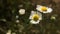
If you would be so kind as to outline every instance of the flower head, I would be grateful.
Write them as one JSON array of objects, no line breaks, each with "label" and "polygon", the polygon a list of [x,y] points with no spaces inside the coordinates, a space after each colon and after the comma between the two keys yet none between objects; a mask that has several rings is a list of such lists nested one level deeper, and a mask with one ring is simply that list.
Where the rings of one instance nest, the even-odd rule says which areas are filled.
[{"label": "flower head", "polygon": [[37,5],[37,8],[36,9],[41,12],[44,13],[51,13],[52,12],[52,8],[47,7],[45,6]]},{"label": "flower head", "polygon": [[25,13],[25,9],[20,9],[19,12],[20,15],[24,15]]},{"label": "flower head", "polygon": [[29,18],[30,19],[30,23],[34,24],[38,24],[40,21],[41,19],[42,21],[42,14],[38,12],[32,11],[31,10],[31,14]]}]

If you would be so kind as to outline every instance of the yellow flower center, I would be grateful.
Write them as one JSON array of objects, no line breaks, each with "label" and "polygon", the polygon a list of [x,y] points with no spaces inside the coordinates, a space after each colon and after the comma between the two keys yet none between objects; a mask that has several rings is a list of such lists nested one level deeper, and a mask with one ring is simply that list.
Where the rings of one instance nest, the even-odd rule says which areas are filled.
[{"label": "yellow flower center", "polygon": [[43,11],[47,11],[47,7],[44,6],[40,9]]},{"label": "yellow flower center", "polygon": [[39,15],[38,14],[34,14],[32,18],[33,18],[34,21],[37,21],[39,19]]}]

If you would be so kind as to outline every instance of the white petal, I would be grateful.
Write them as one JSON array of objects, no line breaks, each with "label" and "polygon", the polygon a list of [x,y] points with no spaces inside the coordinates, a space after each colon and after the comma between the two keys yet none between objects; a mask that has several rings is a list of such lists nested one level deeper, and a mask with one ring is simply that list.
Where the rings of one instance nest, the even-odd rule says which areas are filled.
[{"label": "white petal", "polygon": [[36,12],[35,11],[31,11],[31,14],[35,14]]},{"label": "white petal", "polygon": [[44,10],[43,13],[49,13],[47,11],[45,12]]},{"label": "white petal", "polygon": [[52,8],[48,8],[47,12],[50,13],[52,12]]},{"label": "white petal", "polygon": [[41,11],[41,7],[43,7],[38,5],[36,9],[39,11]]},{"label": "white petal", "polygon": [[39,12],[36,13],[40,16],[41,16],[43,15]]},{"label": "white petal", "polygon": [[39,7],[43,7],[41,5],[37,5],[37,9]]},{"label": "white petal", "polygon": [[39,20],[42,20],[42,17],[40,17]]},{"label": "white petal", "polygon": [[40,5],[37,5],[38,8]]},{"label": "white petal", "polygon": [[30,15],[29,19],[32,19],[32,15]]},{"label": "white petal", "polygon": [[33,24],[39,24],[40,21],[39,20],[37,21],[31,20],[30,23]]},{"label": "white petal", "polygon": [[37,13],[39,16],[39,20],[42,20],[42,14],[38,12]]},{"label": "white petal", "polygon": [[32,19],[32,16],[37,13],[35,11],[31,11],[31,15],[30,15],[29,19]]}]

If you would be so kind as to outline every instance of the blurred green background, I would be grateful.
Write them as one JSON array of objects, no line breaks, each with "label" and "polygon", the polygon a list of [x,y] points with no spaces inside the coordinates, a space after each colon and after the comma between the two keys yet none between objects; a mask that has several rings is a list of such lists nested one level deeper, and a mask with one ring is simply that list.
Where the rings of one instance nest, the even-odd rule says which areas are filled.
[{"label": "blurred green background", "polygon": [[[11,34],[14,34],[12,33],[17,34],[60,34],[60,3],[59,5],[60,1],[60,0],[0,0],[0,34],[5,34],[9,31],[7,30],[11,30]],[[36,10],[36,5],[40,4],[38,5],[44,5],[52,8],[53,9],[52,13],[47,14],[43,14],[43,18],[42,22],[41,20],[39,24],[35,24],[34,26],[34,24],[30,24],[29,21],[30,21],[29,18],[30,14],[32,10]],[[26,11],[27,12],[23,15],[20,15],[18,11],[20,10],[18,9],[25,9]],[[19,22],[16,22],[16,20],[19,20]],[[20,17],[17,19],[16,16]],[[51,17],[55,17],[55,19],[53,18]]]}]

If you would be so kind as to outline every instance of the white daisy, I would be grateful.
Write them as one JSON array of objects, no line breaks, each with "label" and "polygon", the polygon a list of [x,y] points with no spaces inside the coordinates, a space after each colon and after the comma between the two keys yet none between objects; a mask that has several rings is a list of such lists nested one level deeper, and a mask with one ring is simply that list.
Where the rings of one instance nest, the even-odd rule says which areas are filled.
[{"label": "white daisy", "polygon": [[30,19],[30,23],[33,24],[39,24],[40,20],[42,20],[42,14],[38,12],[32,11],[31,10],[31,14],[29,18]]},{"label": "white daisy", "polygon": [[52,8],[47,7],[45,6],[37,5],[37,8],[36,9],[41,12],[44,13],[51,13],[52,12]]},{"label": "white daisy", "polygon": [[24,15],[25,13],[25,9],[20,9],[19,12],[20,15]]}]

